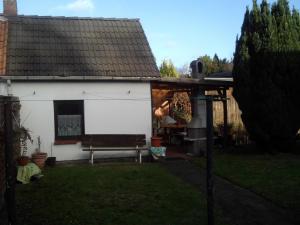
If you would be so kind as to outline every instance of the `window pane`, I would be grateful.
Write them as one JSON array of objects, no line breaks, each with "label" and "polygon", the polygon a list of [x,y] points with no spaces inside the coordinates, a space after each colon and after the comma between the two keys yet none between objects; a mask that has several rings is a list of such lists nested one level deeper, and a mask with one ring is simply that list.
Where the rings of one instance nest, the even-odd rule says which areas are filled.
[{"label": "window pane", "polygon": [[81,121],[82,116],[80,115],[58,115],[57,117],[58,135],[59,136],[77,136],[81,135],[82,131],[81,130]]},{"label": "window pane", "polygon": [[82,106],[82,102],[80,101],[59,101],[55,104],[58,106],[57,109],[57,114],[60,115],[79,115],[81,114]]}]

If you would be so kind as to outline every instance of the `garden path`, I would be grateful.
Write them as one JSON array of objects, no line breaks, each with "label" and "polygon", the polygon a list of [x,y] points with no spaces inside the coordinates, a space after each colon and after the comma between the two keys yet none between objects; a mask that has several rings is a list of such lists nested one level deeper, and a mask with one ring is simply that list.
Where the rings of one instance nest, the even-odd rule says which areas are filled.
[{"label": "garden path", "polygon": [[[276,205],[270,201],[260,196],[249,190],[240,187],[222,178],[216,176],[214,177],[215,191],[215,205],[222,213],[225,224],[238,225],[291,225],[300,224],[299,219],[289,211]],[[167,169],[172,174],[179,177],[183,180],[197,187],[201,192],[206,193],[206,173],[204,169],[200,169],[196,166],[187,160],[174,160],[170,161],[166,160],[161,162],[161,165]]]}]

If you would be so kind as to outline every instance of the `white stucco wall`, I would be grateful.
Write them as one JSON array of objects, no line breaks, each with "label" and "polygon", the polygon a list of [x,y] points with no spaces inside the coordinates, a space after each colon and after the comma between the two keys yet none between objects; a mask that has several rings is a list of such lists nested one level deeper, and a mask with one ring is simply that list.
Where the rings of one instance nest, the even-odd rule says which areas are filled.
[{"label": "white stucco wall", "polygon": [[7,84],[6,82],[2,81],[0,81],[0,96],[7,96],[8,95]]},{"label": "white stucco wall", "polygon": [[[146,134],[147,141],[149,142],[151,135],[152,126],[151,121],[151,92],[149,83],[117,82],[12,82],[12,94],[20,98],[21,106],[21,124],[25,127],[29,129],[34,140],[33,145],[29,144],[28,156],[32,153],[37,146],[36,140],[40,135],[42,144],[42,150],[51,155],[57,157],[57,161],[66,160],[72,160],[85,159],[89,157],[89,153],[81,151],[81,143],[69,145],[55,145],[54,110],[53,100],[84,100],[85,134]],[[126,156],[134,154],[134,152],[98,152],[95,157],[103,157]]]}]

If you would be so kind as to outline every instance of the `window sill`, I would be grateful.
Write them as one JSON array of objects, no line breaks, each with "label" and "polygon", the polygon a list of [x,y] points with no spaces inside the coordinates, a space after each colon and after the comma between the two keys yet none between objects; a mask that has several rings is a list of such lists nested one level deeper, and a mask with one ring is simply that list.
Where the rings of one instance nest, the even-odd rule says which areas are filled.
[{"label": "window sill", "polygon": [[81,141],[79,140],[55,140],[54,145],[67,145],[76,144]]}]

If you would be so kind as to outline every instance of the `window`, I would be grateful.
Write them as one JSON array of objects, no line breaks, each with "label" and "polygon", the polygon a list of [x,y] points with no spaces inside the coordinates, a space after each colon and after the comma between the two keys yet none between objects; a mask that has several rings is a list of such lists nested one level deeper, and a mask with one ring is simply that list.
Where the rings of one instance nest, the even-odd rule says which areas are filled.
[{"label": "window", "polygon": [[83,106],[84,104],[82,100],[74,100],[68,101],[62,100],[64,101],[54,101],[55,128],[55,139],[58,140],[68,140],[77,139],[82,135],[84,134],[84,113]]}]

